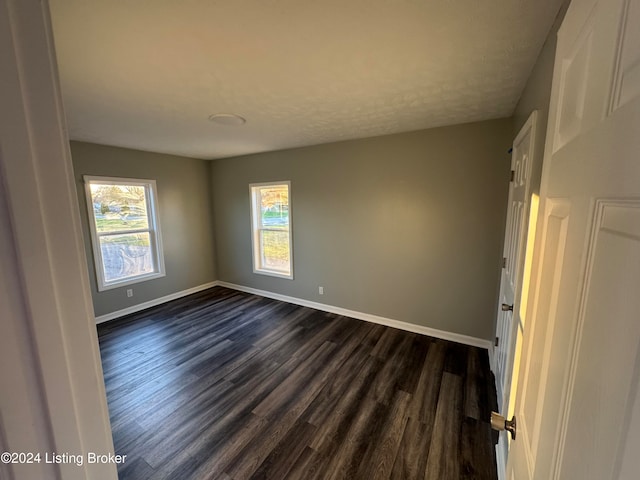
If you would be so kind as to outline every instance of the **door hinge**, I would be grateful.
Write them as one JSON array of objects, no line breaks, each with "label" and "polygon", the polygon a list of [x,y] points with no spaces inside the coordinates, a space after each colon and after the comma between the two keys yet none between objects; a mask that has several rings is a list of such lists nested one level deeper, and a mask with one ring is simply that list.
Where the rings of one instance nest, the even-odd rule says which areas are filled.
[{"label": "door hinge", "polygon": [[515,178],[515,170],[511,170],[510,175],[510,182],[513,182]]},{"label": "door hinge", "polygon": [[499,337],[495,337],[495,341],[494,346],[497,347],[499,346]]},{"label": "door hinge", "polygon": [[502,267],[503,269],[506,268],[507,264],[507,258],[505,257],[503,257],[502,262]]}]

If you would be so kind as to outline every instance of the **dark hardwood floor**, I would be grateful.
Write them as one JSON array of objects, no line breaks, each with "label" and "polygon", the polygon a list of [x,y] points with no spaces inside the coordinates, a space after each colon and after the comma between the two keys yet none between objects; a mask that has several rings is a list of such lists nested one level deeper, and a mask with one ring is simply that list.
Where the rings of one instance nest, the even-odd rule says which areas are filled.
[{"label": "dark hardwood floor", "polygon": [[495,408],[495,393],[486,351],[223,288],[216,287],[97,327],[116,451],[128,458],[119,468],[120,479],[321,479],[496,479],[494,447],[489,423],[490,411]]}]

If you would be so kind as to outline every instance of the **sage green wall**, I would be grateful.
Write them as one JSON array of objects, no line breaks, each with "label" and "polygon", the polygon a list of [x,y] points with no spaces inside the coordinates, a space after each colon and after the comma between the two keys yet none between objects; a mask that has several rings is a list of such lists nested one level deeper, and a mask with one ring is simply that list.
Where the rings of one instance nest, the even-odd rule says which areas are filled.
[{"label": "sage green wall", "polygon": [[[71,147],[85,246],[89,268],[93,302],[96,316],[103,315],[207,283],[215,280],[214,238],[212,224],[211,192],[210,173],[212,164],[208,161],[72,141]],[[101,292],[97,288],[82,175],[93,175],[151,179],[156,180],[166,273],[164,277]],[[126,288],[133,288],[134,296],[127,299]]]},{"label": "sage green wall", "polygon": [[[501,251],[508,186],[509,158],[507,151],[512,139],[512,119],[502,119],[471,124],[245,156],[213,161],[212,177],[215,219],[217,272],[219,280],[484,339],[492,338],[500,269]],[[281,279],[252,273],[249,192],[249,183],[290,179],[294,260],[294,280]],[[318,295],[318,286],[324,286],[324,295]]]}]

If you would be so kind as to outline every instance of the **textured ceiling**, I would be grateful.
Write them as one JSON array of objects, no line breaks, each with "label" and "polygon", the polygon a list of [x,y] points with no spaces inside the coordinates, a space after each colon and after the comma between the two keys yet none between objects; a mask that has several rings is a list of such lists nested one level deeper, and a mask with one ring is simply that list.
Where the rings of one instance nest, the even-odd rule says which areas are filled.
[{"label": "textured ceiling", "polygon": [[[562,0],[89,0],[50,0],[61,82],[71,139],[202,158],[215,158],[401,132],[508,116],[512,113]],[[210,114],[233,112],[248,119],[244,126],[220,125],[207,120]]]}]

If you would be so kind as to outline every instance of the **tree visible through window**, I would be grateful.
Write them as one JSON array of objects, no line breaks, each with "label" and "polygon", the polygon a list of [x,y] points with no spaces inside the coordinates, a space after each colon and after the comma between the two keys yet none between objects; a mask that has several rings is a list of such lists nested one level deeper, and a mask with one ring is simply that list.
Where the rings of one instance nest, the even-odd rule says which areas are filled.
[{"label": "tree visible through window", "polygon": [[253,244],[253,252],[254,272],[293,279],[292,266],[291,231],[290,186],[290,182],[278,182],[276,183],[254,184],[250,185]]},{"label": "tree visible through window", "polygon": [[138,180],[85,176],[85,182],[93,245],[93,250],[99,291],[165,275],[157,214],[155,184],[154,180]]}]

